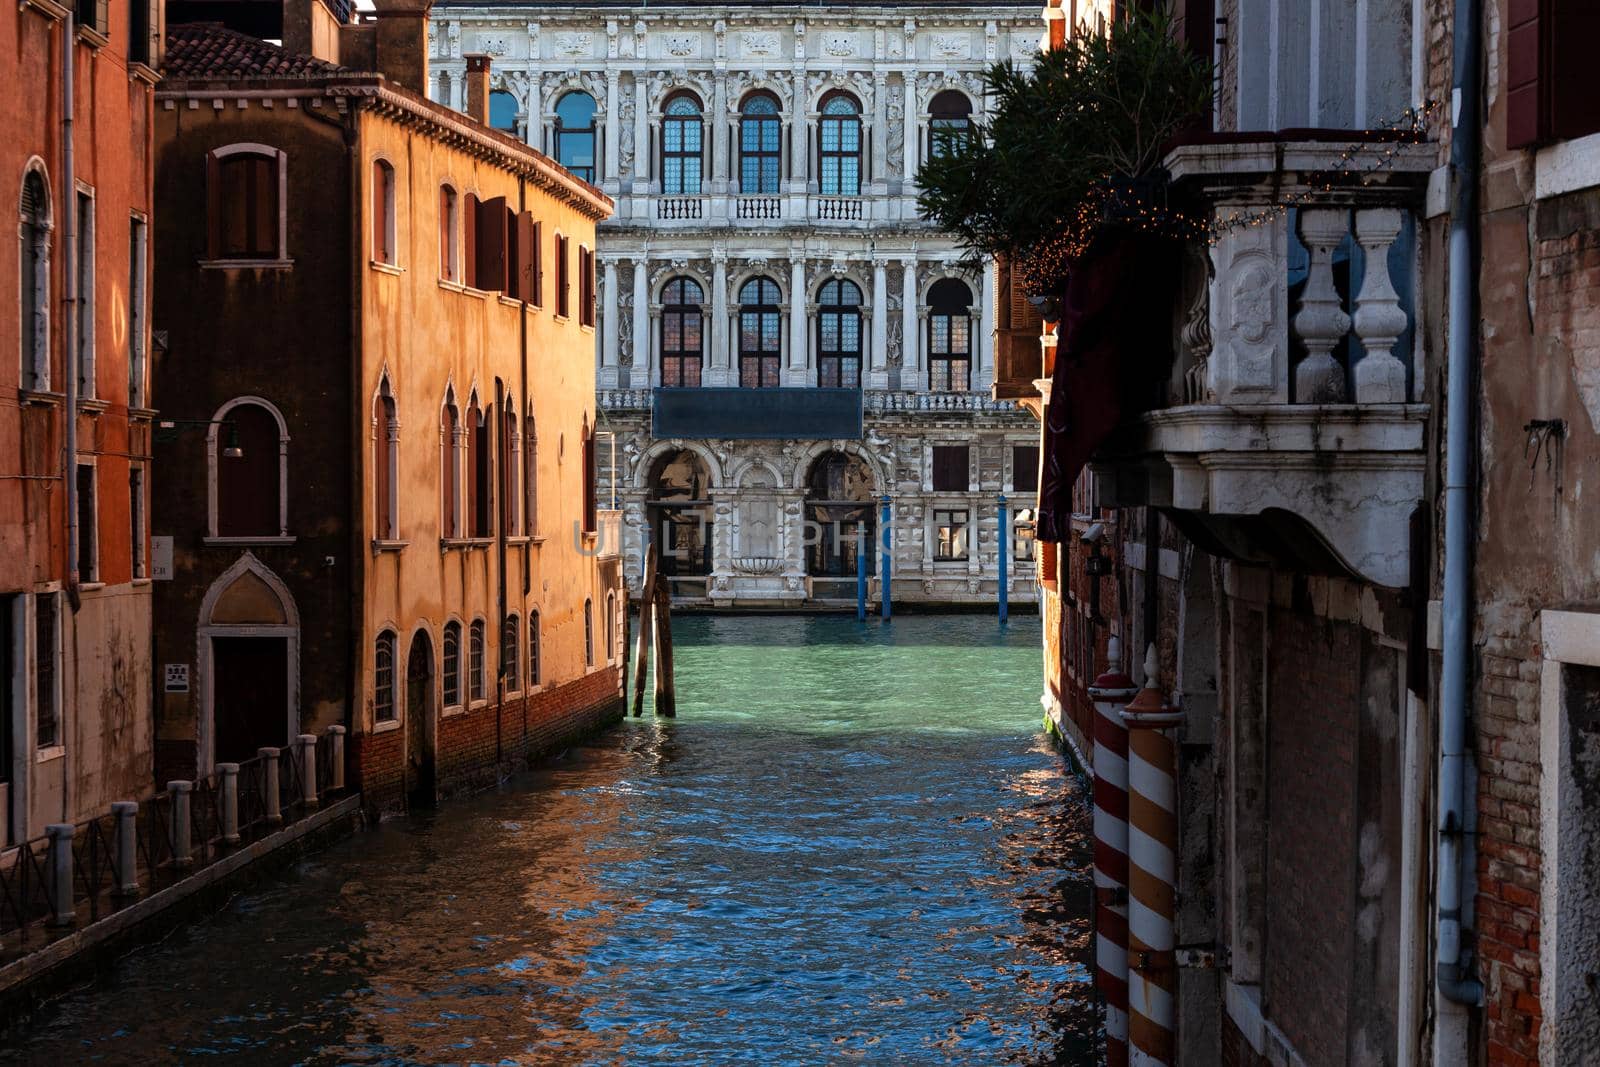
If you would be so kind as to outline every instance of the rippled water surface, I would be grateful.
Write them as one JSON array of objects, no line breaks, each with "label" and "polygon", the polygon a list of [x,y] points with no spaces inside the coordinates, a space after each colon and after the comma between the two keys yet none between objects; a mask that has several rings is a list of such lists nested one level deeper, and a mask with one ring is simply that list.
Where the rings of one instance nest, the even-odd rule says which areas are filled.
[{"label": "rippled water surface", "polygon": [[694,618],[677,620],[680,718],[632,720],[492,793],[356,835],[234,901],[224,913],[125,959],[102,984],[59,1001],[39,1017],[17,1059],[47,1064],[188,1062],[409,1064],[1090,1063],[1092,1056],[1087,917],[1088,818],[1083,795],[1039,732],[1037,619],[1016,620],[1003,635],[990,617],[901,618],[889,625],[820,618]]}]

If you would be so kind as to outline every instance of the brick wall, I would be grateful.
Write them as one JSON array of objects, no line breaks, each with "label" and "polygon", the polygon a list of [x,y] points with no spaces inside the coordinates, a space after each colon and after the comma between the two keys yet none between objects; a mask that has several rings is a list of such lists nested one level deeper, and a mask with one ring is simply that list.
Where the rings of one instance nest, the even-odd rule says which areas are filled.
[{"label": "brick wall", "polygon": [[[622,717],[621,668],[606,668],[557,688],[448,716],[439,722],[436,758],[437,783],[441,796],[457,795],[494,784],[505,770],[520,767]],[[403,807],[405,770],[404,730],[355,738],[354,766],[368,807],[382,812]]]},{"label": "brick wall", "polygon": [[1300,613],[1279,611],[1272,614],[1267,729],[1267,805],[1273,816],[1267,824],[1265,1011],[1310,1067],[1345,1063],[1351,957],[1352,897],[1354,882],[1355,754],[1359,717],[1359,653],[1356,627]]},{"label": "brick wall", "polygon": [[1225,1012],[1221,1022],[1221,1053],[1220,1062],[1223,1067],[1266,1067],[1269,1061],[1264,1057],[1256,1053],[1231,1019]]}]

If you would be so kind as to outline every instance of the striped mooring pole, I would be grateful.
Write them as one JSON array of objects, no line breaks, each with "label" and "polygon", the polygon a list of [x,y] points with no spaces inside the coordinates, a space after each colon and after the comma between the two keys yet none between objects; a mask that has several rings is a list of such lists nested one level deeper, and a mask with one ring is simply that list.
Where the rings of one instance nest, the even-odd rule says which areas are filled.
[{"label": "striped mooring pole", "polygon": [[1157,654],[1152,643],[1145,661],[1145,686],[1121,713],[1128,730],[1129,760],[1128,984],[1130,1063],[1136,1067],[1170,1067],[1175,1063],[1177,974],[1175,946],[1176,859],[1179,829],[1176,783],[1177,770],[1175,728],[1183,722],[1183,712],[1169,704],[1159,688]]},{"label": "striped mooring pole", "polygon": [[1095,710],[1092,739],[1096,982],[1104,1005],[1107,1067],[1127,1067],[1128,1063],[1128,922],[1127,899],[1128,862],[1128,733],[1120,711],[1139,691],[1121,668],[1120,639],[1114,635],[1109,638],[1106,669],[1088,690]]}]

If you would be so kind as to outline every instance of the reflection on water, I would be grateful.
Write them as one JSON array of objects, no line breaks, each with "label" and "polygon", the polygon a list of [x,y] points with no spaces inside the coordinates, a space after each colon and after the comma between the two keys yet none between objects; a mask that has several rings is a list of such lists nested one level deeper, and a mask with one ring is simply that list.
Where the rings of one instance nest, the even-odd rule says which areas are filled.
[{"label": "reflection on water", "polygon": [[43,1063],[160,1063],[213,1058],[258,1063],[1090,1063],[1094,1028],[1088,976],[1088,822],[1085,799],[1038,734],[1038,622],[1023,619],[1001,635],[989,618],[941,617],[859,625],[850,619],[694,618],[677,623],[681,718],[632,721],[493,793],[425,817],[392,821],[319,854],[286,877],[236,899],[224,914],[124,960],[105,984],[59,1001],[37,1021],[17,1059]]}]

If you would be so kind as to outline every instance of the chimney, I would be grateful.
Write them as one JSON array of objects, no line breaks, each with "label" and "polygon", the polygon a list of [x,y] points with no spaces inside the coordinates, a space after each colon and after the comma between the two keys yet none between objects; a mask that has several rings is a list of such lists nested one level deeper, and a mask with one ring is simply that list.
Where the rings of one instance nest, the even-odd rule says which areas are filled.
[{"label": "chimney", "polygon": [[487,54],[469,54],[465,56],[467,66],[466,83],[466,109],[469,116],[485,125],[489,125],[489,104],[491,60]]},{"label": "chimney", "polygon": [[428,17],[433,0],[374,0],[376,24],[376,68],[384,77],[420,94],[426,94],[428,87]]}]

